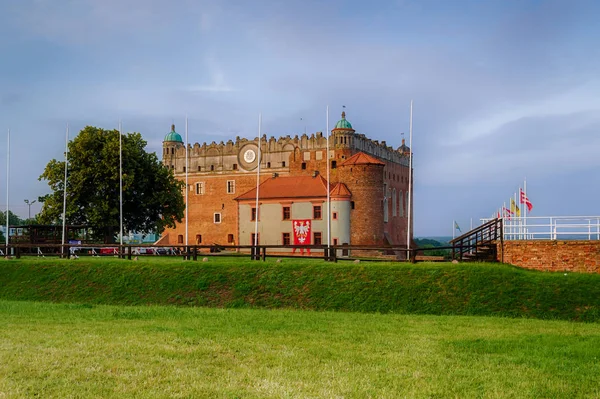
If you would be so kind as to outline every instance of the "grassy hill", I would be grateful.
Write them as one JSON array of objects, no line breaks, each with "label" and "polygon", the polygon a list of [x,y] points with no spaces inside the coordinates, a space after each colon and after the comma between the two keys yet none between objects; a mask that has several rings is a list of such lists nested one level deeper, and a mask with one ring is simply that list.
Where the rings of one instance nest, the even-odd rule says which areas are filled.
[{"label": "grassy hill", "polygon": [[326,263],[321,260],[287,259],[278,265],[273,259],[267,262],[253,262],[246,259],[210,258],[209,262],[198,262],[149,258],[135,262],[110,258],[73,260],[43,259],[4,260],[0,262],[0,299],[122,305],[162,305],[261,308],[287,308],[340,311],[448,315],[476,315],[595,321],[600,321],[600,275],[535,272],[499,264],[405,264],[383,263],[370,264]]}]

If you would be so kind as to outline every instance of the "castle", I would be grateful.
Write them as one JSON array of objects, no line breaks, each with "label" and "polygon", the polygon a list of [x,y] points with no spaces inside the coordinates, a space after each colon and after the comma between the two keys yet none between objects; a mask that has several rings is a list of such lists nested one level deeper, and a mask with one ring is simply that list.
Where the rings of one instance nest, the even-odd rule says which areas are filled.
[{"label": "castle", "polygon": [[[299,243],[293,227],[299,223],[310,225],[309,235],[299,239],[306,244],[327,244],[327,190],[330,190],[331,215],[330,228],[332,245],[384,245],[405,246],[407,242],[410,150],[402,139],[402,145],[396,149],[355,132],[344,113],[331,131],[328,154],[326,137],[321,133],[291,137],[243,139],[237,136],[235,142],[188,145],[188,245],[250,245],[254,244],[255,222],[258,217],[258,243],[266,245],[283,245]],[[173,126],[163,141],[163,165],[173,170],[176,178],[184,181],[186,172],[186,154],[184,142]],[[185,245],[185,222],[163,232],[159,245]],[[256,210],[257,167],[260,161],[259,206]],[[326,180],[326,161],[330,163],[330,182]],[[258,148],[260,142],[260,160]]]}]

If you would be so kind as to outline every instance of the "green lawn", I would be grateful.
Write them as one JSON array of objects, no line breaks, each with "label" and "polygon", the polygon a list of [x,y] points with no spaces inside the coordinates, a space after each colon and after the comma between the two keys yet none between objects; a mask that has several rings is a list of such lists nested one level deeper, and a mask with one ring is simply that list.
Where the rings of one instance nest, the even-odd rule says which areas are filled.
[{"label": "green lawn", "polygon": [[284,259],[281,264],[270,258],[267,262],[227,257],[211,257],[208,262],[197,262],[161,257],[129,261],[108,257],[71,260],[61,259],[22,259],[0,260],[0,299],[12,300],[121,305],[167,305],[235,308],[258,308],[411,314],[482,316],[503,316],[595,322],[600,321],[600,274],[552,273],[525,270],[503,264],[482,264],[421,263],[416,264],[380,262],[332,263],[317,259]]},{"label": "green lawn", "polygon": [[600,396],[600,328],[599,324],[485,317],[392,315],[282,310],[103,306],[0,301],[0,398],[231,398],[317,398],[496,397],[567,398]]}]

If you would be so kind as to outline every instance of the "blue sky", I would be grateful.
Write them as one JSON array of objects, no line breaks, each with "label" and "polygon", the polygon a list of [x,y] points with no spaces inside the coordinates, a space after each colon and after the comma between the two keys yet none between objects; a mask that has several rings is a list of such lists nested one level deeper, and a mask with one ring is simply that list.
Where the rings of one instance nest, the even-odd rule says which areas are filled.
[{"label": "blue sky", "polygon": [[346,104],[347,116],[357,131],[397,147],[408,129],[410,99],[414,100],[415,235],[451,235],[454,218],[462,226],[489,215],[515,192],[526,176],[535,215],[598,215],[600,148],[600,59],[597,41],[600,31],[596,21],[600,5],[593,1],[474,1],[426,1],[406,0],[370,2],[331,0],[242,1],[164,0],[5,0],[0,5],[0,207],[5,208],[6,129],[11,128],[11,209],[22,216],[28,215],[24,200],[48,193],[47,185],[37,180],[47,162],[63,155],[65,126],[68,121],[73,134],[88,124],[113,129],[121,118],[124,130],[142,132],[150,151],[157,151],[173,120],[182,132],[186,113],[190,118],[190,142],[207,142],[257,136],[257,114],[262,111],[264,131],[273,136],[325,130],[325,106],[330,105],[332,124]]}]

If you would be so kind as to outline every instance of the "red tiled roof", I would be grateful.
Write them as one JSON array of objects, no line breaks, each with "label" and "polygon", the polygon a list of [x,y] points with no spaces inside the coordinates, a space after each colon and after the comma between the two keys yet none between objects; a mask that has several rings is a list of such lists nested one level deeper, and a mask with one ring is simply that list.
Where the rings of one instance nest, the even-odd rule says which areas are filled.
[{"label": "red tiled roof", "polygon": [[[271,178],[259,185],[259,198],[266,199],[278,198],[327,197],[327,182],[320,174],[315,177],[309,176],[279,177]],[[256,199],[256,188],[254,188],[236,198],[236,200]]]},{"label": "red tiled roof", "polygon": [[341,165],[370,165],[385,165],[385,163],[372,156],[369,155],[363,152],[359,152],[346,160]]},{"label": "red tiled roof", "polygon": [[330,196],[334,198],[340,198],[346,197],[350,198],[351,197],[351,193],[347,187],[344,183],[337,183],[332,189],[330,193]]}]

